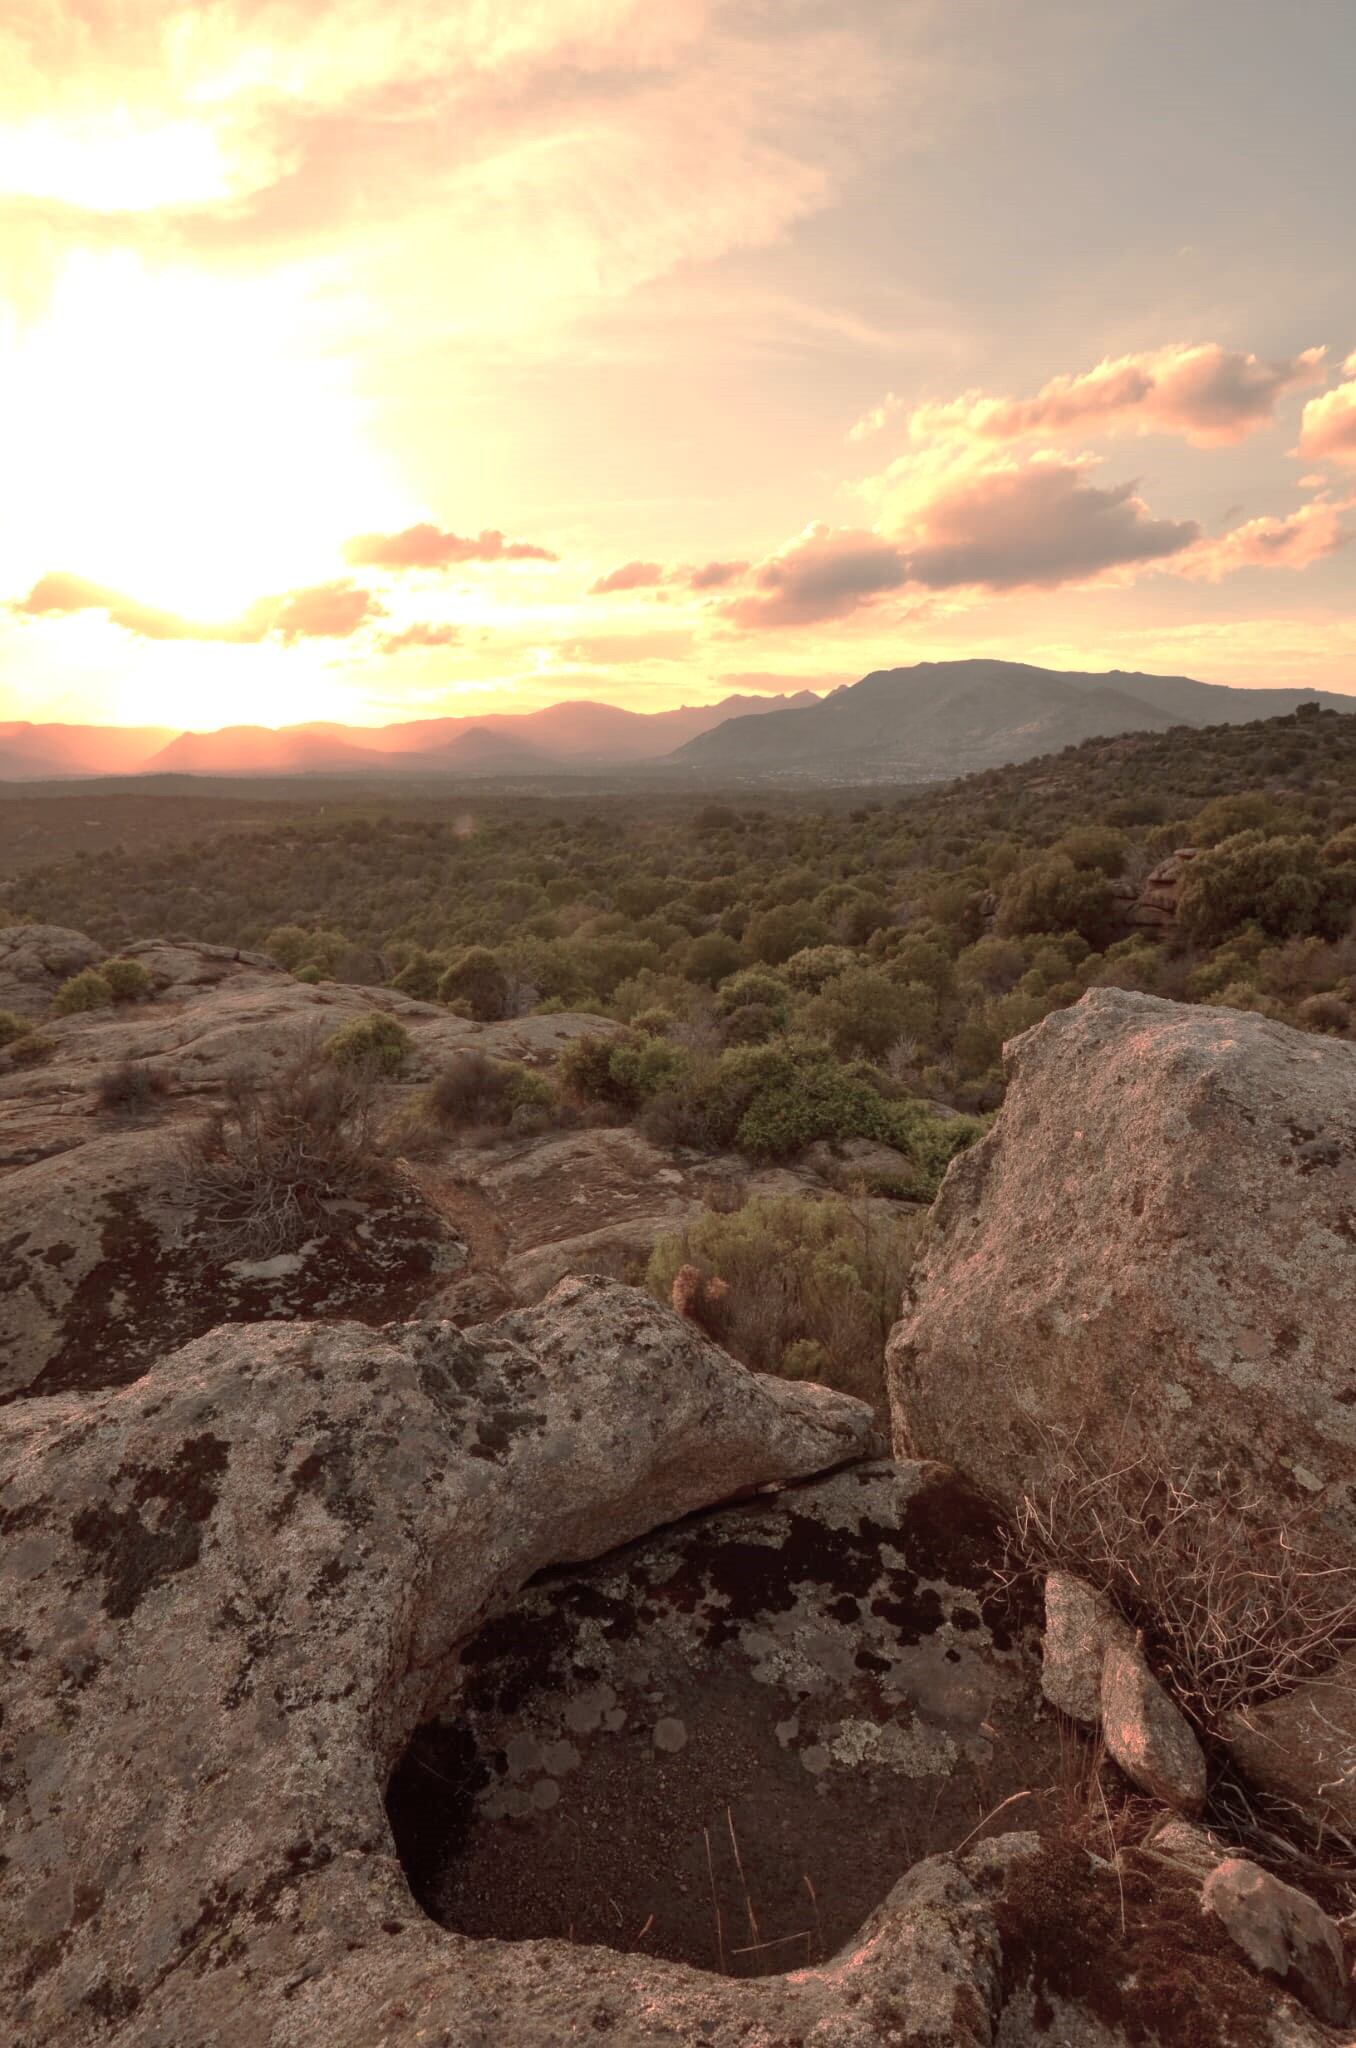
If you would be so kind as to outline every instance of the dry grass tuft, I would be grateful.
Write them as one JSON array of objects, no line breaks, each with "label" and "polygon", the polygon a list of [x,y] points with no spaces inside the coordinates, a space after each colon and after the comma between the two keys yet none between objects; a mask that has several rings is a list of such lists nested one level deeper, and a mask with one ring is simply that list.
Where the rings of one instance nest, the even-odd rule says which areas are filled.
[{"label": "dry grass tuft", "polygon": [[367,1066],[345,1067],[328,1060],[318,1038],[308,1038],[278,1075],[265,1079],[244,1072],[229,1079],[224,1107],[192,1131],[182,1142],[176,1168],[176,1192],[193,1207],[224,1258],[265,1258],[298,1248],[326,1223],[331,1204],[376,1192],[391,1173],[376,1131],[376,1076]]},{"label": "dry grass tuft", "polygon": [[1109,1470],[1091,1461],[1075,1434],[1049,1431],[1043,1461],[1049,1480],[1040,1493],[1025,1496],[1015,1518],[1009,1565],[1019,1572],[1071,1571],[1108,1596],[1144,1633],[1151,1660],[1197,1726],[1209,1735],[1232,1710],[1278,1695],[1330,1667],[1356,1639],[1356,1569],[1333,1565],[1256,1497],[1228,1491],[1221,1477],[1196,1466],[1176,1476],[1144,1454]]}]

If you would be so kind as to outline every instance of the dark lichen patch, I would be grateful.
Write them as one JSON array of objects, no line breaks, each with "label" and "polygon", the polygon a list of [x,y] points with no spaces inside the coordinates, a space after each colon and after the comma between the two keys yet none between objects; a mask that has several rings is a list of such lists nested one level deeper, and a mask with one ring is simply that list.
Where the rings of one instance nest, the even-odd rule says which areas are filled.
[{"label": "dark lichen patch", "polygon": [[[104,1580],[104,1611],[115,1620],[130,1617],[150,1590],[195,1563],[200,1555],[204,1527],[215,1506],[230,1450],[224,1439],[207,1432],[185,1441],[174,1464],[154,1468],[135,1464],[120,1468],[113,1490],[130,1481],[130,1503],[120,1508],[105,1502],[82,1509],[70,1524],[73,1538],[89,1560],[90,1569]],[[144,1518],[143,1510],[158,1502],[160,1511],[153,1523]]]},{"label": "dark lichen patch", "polygon": [[[224,1322],[344,1316],[378,1326],[411,1313],[435,1283],[448,1241],[441,1221],[410,1188],[398,1183],[357,1221],[349,1214],[322,1218],[297,1263],[281,1273],[267,1260],[256,1270],[246,1261],[223,1263],[210,1230],[190,1215],[172,1237],[150,1210],[146,1194],[111,1200],[100,1228],[98,1255],[60,1307],[61,1342],[31,1385],[0,1397],[0,1401],[128,1383],[140,1377],[158,1356]],[[20,1255],[23,1240],[15,1240],[11,1260],[0,1259],[6,1285],[37,1288],[59,1265]]]},{"label": "dark lichen patch", "polygon": [[[715,1969],[707,1836],[726,1927],[745,1926],[741,1887],[747,1878],[764,1939],[727,1964],[739,1975],[784,1970],[823,1959],[845,1941],[912,1861],[971,1836],[979,1814],[1058,1775],[1058,1736],[1040,1709],[1034,1647],[995,1652],[977,1619],[983,1593],[951,1581],[944,1554],[915,1555],[902,1529],[910,1484],[880,1465],[866,1478],[855,1472],[687,1519],[596,1563],[542,1573],[511,1612],[492,1620],[466,1644],[437,1729],[397,1772],[391,1827],[417,1897],[436,1920],[474,1938],[575,1938]],[[443,1836],[421,1780],[439,1768],[434,1737],[457,1766],[435,1798],[451,1802]]]}]

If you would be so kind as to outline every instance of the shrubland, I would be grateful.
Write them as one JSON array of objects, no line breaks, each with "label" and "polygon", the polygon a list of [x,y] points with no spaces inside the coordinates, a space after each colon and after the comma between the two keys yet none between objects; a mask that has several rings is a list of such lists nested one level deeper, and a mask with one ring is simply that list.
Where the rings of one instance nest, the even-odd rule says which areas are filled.
[{"label": "shrubland", "polygon": [[[983,1115],[1002,1099],[1002,1042],[1098,985],[1261,1011],[1305,1030],[1350,1036],[1356,1007],[1356,718],[1308,710],[1255,725],[1125,736],[898,796],[734,794],[717,801],[647,787],[642,794],[481,794],[300,797],[283,823],[255,815],[226,841],[220,822],[195,841],[58,861],[19,875],[5,898],[10,914],[86,930],[114,953],[136,937],[171,932],[263,951],[304,979],[373,979],[480,1020],[570,1008],[621,1023],[625,1038],[572,1055],[566,1083],[576,1096],[679,1141],[779,1158],[813,1138],[869,1137],[904,1149],[927,1187],[951,1145],[918,1103]],[[1198,849],[1182,876],[1178,921],[1162,931],[1131,928],[1126,904],[1156,864],[1182,846]],[[113,997],[107,971],[64,998],[71,1006]]]}]

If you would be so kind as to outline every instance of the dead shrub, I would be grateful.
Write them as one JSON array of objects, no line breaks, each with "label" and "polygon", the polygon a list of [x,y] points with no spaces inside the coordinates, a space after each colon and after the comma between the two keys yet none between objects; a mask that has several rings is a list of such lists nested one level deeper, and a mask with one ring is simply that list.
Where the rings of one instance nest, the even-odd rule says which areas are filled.
[{"label": "dead shrub", "polygon": [[470,1050],[452,1055],[425,1093],[424,1105],[429,1116],[443,1127],[456,1128],[507,1122],[509,1113],[504,1102],[512,1069],[478,1051]]},{"label": "dead shrub", "polygon": [[367,1066],[346,1067],[330,1060],[317,1039],[308,1039],[280,1072],[266,1079],[246,1072],[230,1077],[223,1109],[195,1128],[183,1142],[177,1172],[178,1191],[193,1207],[223,1257],[265,1258],[296,1249],[329,1223],[328,1207],[338,1201],[378,1193],[391,1174],[375,1123],[376,1076]]},{"label": "dead shrub", "polygon": [[99,1109],[109,1113],[132,1115],[146,1113],[170,1093],[170,1076],[165,1069],[128,1057],[101,1072],[94,1087]]},{"label": "dead shrub", "polygon": [[1145,1454],[1108,1469],[1088,1456],[1076,1434],[1044,1430],[1042,1462],[1048,1477],[1039,1494],[1026,1494],[1015,1518],[1011,1542],[1014,1568],[1041,1576],[1055,1569],[1074,1573],[1108,1596],[1143,1633],[1149,1659],[1201,1733],[1213,1735],[1229,1712],[1277,1695],[1330,1668],[1356,1639],[1356,1569],[1334,1565],[1297,1530],[1279,1522],[1263,1500],[1243,1494],[1198,1464],[1178,1476]]}]

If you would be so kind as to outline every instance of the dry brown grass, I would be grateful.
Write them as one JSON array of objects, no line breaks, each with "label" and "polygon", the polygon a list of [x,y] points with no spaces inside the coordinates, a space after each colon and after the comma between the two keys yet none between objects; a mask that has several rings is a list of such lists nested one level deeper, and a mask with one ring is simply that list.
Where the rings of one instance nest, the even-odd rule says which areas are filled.
[{"label": "dry brown grass", "polygon": [[1152,1660],[1196,1725],[1210,1734],[1230,1711],[1277,1695],[1330,1667],[1356,1639],[1356,1570],[1331,1563],[1297,1527],[1279,1521],[1263,1498],[1225,1490],[1218,1477],[1196,1466],[1176,1475],[1145,1454],[1110,1469],[1090,1459],[1075,1433],[1047,1431],[1042,1462],[1048,1479],[1040,1492],[1025,1495],[1014,1521],[1011,1559],[1019,1571],[1070,1570],[1107,1595],[1144,1633]]}]

